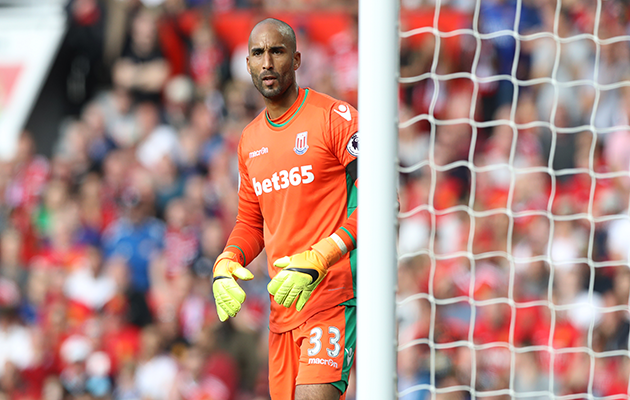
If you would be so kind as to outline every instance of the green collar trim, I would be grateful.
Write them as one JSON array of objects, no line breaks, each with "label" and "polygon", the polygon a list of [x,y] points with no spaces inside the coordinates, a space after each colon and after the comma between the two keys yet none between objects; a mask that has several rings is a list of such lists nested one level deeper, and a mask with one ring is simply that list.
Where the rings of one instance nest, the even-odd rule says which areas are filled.
[{"label": "green collar trim", "polygon": [[267,112],[265,112],[265,116],[268,123],[272,126],[277,128],[282,127],[286,125],[290,122],[291,122],[293,118],[297,115],[303,106],[309,93],[309,89],[307,87],[305,90],[305,95],[302,102],[298,108],[289,119],[285,122],[281,124],[277,124],[271,121],[269,117]]}]

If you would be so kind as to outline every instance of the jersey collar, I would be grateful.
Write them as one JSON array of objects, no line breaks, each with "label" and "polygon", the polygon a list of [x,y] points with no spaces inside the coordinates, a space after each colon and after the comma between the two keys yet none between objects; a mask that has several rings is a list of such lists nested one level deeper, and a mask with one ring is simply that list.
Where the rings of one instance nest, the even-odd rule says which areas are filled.
[{"label": "jersey collar", "polygon": [[282,115],[274,120],[270,119],[266,109],[265,112],[265,117],[268,124],[275,128],[281,128],[287,125],[298,113],[301,109],[305,102],[309,92],[308,88],[304,89],[300,88],[298,93],[298,97],[291,107]]}]

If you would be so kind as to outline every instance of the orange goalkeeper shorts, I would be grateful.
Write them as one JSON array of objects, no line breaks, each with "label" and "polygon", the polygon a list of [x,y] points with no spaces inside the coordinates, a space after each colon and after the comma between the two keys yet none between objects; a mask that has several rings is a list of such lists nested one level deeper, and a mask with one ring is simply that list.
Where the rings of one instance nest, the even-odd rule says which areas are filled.
[{"label": "orange goalkeeper shorts", "polygon": [[350,371],[353,363],[356,345],[356,307],[341,305],[316,314],[304,323],[293,330],[279,334],[271,332],[269,334],[269,383],[271,398],[275,400],[294,400],[295,385],[322,384],[329,383],[336,387],[342,394],[340,400],[345,399],[345,392],[347,388]]}]

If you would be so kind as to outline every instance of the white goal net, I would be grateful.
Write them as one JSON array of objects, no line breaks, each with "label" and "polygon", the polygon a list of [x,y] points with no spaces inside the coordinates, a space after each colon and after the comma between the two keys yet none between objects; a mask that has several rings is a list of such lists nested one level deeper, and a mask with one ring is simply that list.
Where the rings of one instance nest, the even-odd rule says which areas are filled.
[{"label": "white goal net", "polygon": [[630,11],[625,0],[491,0],[436,2],[426,19],[408,17],[418,1],[402,1],[400,86],[398,287],[397,295],[398,361],[398,397],[404,399],[522,398],[527,399],[628,399],[630,369],[629,336],[630,248]]}]

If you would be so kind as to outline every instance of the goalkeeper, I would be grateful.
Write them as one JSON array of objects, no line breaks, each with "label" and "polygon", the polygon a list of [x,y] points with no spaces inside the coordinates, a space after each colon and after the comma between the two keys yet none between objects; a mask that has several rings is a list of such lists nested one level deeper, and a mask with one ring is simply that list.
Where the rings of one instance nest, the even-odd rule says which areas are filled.
[{"label": "goalkeeper", "polygon": [[238,148],[239,182],[239,200],[237,220],[224,250],[214,265],[213,291],[219,317],[223,321],[236,315],[246,298],[237,279],[251,280],[254,276],[245,268],[265,247],[269,261],[271,308],[269,327],[269,384],[272,400],[344,399],[356,344],[355,258],[356,236],[356,179],[358,148],[358,123],[356,110],[348,104],[297,84],[296,71],[301,65],[301,54],[297,51],[295,33],[289,25],[277,19],[265,19],[251,30],[248,46],[247,67],[255,86],[263,97],[266,107],[243,131]]}]

